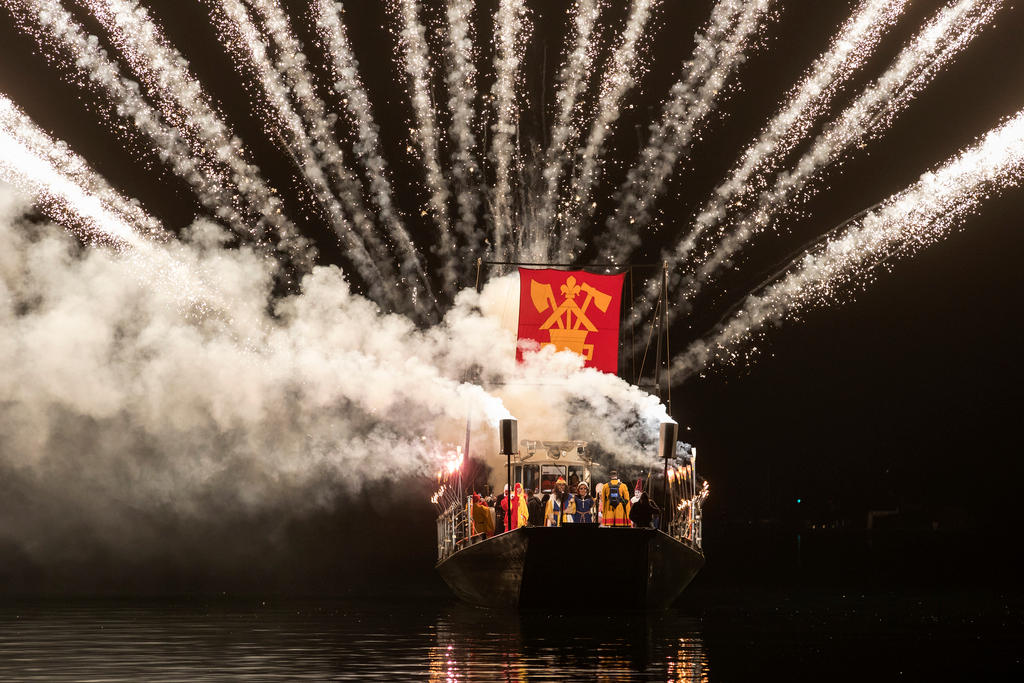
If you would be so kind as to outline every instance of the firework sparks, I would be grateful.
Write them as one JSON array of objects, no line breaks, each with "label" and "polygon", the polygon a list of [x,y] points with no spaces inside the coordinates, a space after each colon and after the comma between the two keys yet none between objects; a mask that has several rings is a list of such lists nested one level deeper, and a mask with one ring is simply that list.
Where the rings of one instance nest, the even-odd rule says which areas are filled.
[{"label": "firework sparks", "polygon": [[314,255],[307,240],[296,233],[295,227],[283,213],[281,201],[263,179],[256,168],[246,160],[242,141],[234,135],[215,108],[210,96],[190,71],[187,61],[168,41],[146,10],[134,0],[79,0],[106,28],[114,45],[124,56],[128,64],[156,100],[166,120],[172,123],[197,154],[210,154],[211,160],[230,169],[230,182],[250,204],[247,214],[252,214],[260,228],[269,227],[276,231],[281,248],[287,251],[295,263],[306,270],[311,266]]},{"label": "firework sparks", "polygon": [[515,145],[513,140],[517,133],[518,117],[517,92],[516,87],[522,55],[522,40],[527,29],[525,0],[501,0],[495,18],[495,38],[497,45],[494,61],[495,81],[491,89],[496,120],[493,126],[493,134],[490,158],[494,167],[495,181],[493,192],[494,249],[497,254],[505,255],[506,239],[512,236],[512,207],[511,174],[514,162]]},{"label": "firework sparks", "polygon": [[112,239],[124,245],[139,246],[143,236],[164,237],[159,223],[136,204],[120,195],[81,158],[62,143],[55,141],[40,129],[5,96],[0,95],[0,178],[32,194],[53,218],[62,224],[75,227],[87,237]]},{"label": "firework sparks", "polygon": [[[779,174],[771,190],[761,194],[757,207],[737,223],[736,229],[711,254],[705,254],[695,282],[704,281],[755,234],[765,229],[773,216],[801,192],[821,169],[837,161],[846,151],[891,125],[892,120],[927,83],[990,22],[1002,4],[1002,0],[961,0],[946,8],[933,18],[900,54],[892,66],[831,124],[818,138],[811,149],[787,172]],[[676,250],[675,258],[684,256],[690,244],[688,239]]]},{"label": "firework sparks", "polygon": [[455,227],[465,241],[464,255],[478,253],[484,233],[476,228],[476,218],[480,203],[479,187],[481,174],[476,138],[473,129],[475,119],[474,100],[477,73],[473,60],[474,50],[471,16],[474,4],[471,0],[448,0],[446,12],[448,41],[446,46],[448,61],[446,79],[449,95],[448,101],[452,119],[448,130],[452,145],[452,174],[456,192],[459,214]]},{"label": "firework sparks", "polygon": [[[380,269],[390,267],[390,260],[384,261],[373,258],[369,249],[380,250],[379,243],[373,235],[373,226],[357,218],[354,225],[331,190],[328,178],[318,163],[313,141],[308,136],[301,118],[293,107],[289,97],[289,89],[268,56],[268,48],[241,0],[219,0],[219,11],[214,11],[214,19],[220,31],[222,41],[241,63],[248,64],[264,94],[269,109],[264,115],[271,136],[279,138],[278,127],[282,125],[287,135],[287,150],[308,184],[310,192],[323,209],[330,224],[346,248],[346,253],[375,298],[397,307],[400,303],[393,290],[385,284],[390,281]],[[352,209],[358,200],[348,192],[342,192]],[[357,215],[362,216],[361,210],[357,210]]]},{"label": "firework sparks", "polygon": [[687,375],[699,371],[711,361],[735,362],[741,359],[743,344],[769,323],[778,324],[806,309],[835,302],[843,292],[866,279],[877,265],[885,261],[909,256],[946,236],[952,228],[991,194],[1019,184],[1024,176],[1024,115],[1024,110],[1001,126],[989,132],[980,143],[967,149],[935,171],[924,174],[916,184],[897,194],[831,239],[794,261],[788,271],[762,292],[749,295],[734,316],[713,332],[708,339],[696,342],[674,361],[674,371]]},{"label": "firework sparks", "polygon": [[394,10],[400,18],[400,40],[403,50],[401,61],[403,68],[410,80],[410,98],[415,118],[415,126],[410,128],[410,133],[420,152],[429,193],[429,211],[438,229],[439,242],[435,251],[442,258],[441,274],[443,290],[452,292],[457,275],[454,258],[455,251],[450,230],[448,203],[450,192],[441,164],[434,106],[430,94],[430,81],[433,71],[430,61],[425,29],[419,18],[419,3],[415,0],[397,0],[394,4]]},{"label": "firework sparks", "polygon": [[649,224],[654,201],[661,195],[681,156],[687,151],[692,140],[715,107],[718,99],[733,73],[743,61],[747,50],[763,28],[772,6],[772,0],[742,3],[731,0],[721,0],[713,9],[708,28],[704,34],[698,36],[693,56],[684,69],[686,76],[672,87],[660,121],[653,125],[647,146],[641,151],[639,163],[630,170],[617,195],[619,207],[606,221],[608,229],[602,249],[604,258],[616,263],[624,261],[639,243],[639,230]]},{"label": "firework sparks", "polygon": [[[597,53],[594,31],[604,5],[600,0],[577,0],[573,13],[573,23],[575,30],[574,44],[559,72],[558,81],[559,85],[555,95],[557,114],[551,130],[551,139],[545,155],[543,172],[544,190],[535,219],[536,227],[535,233],[548,230],[562,215],[556,215],[559,187],[569,154],[569,147],[578,140],[580,133],[578,124],[579,100],[587,86],[587,78]],[[540,234],[534,234],[527,242],[541,243]]]},{"label": "firework sparks", "polygon": [[[885,32],[894,24],[906,7],[907,0],[864,0],[833,38],[829,50],[817,58],[801,81],[755,141],[748,146],[728,180],[719,185],[698,216],[678,253],[685,255],[704,231],[715,226],[742,197],[764,188],[764,175],[805,136],[816,119],[825,111],[843,83],[858,71],[874,51]],[[666,158],[659,151],[663,145],[652,143],[643,157],[649,166],[660,159],[657,169],[632,176],[645,191],[634,190],[632,182],[623,188],[623,208],[609,222],[609,228],[619,231],[627,221],[633,227],[628,239],[617,240],[609,257],[616,261],[624,260],[635,247],[639,239],[635,231],[650,222],[649,209],[654,198],[661,194],[675,161],[674,157]],[[725,32],[713,20],[706,47],[698,46],[700,55],[713,51],[722,39],[717,34]],[[684,119],[685,123],[676,124],[678,140],[688,140],[693,125]],[[704,57],[702,63],[714,63],[710,57]]]},{"label": "firework sparks", "polygon": [[352,51],[340,15],[340,7],[331,0],[317,0],[315,18],[319,36],[326,49],[333,72],[333,87],[355,123],[356,139],[354,149],[368,177],[380,220],[385,226],[398,250],[403,275],[422,285],[428,298],[432,298],[431,287],[418,252],[394,205],[391,185],[386,172],[386,162],[380,152],[379,131],[373,118],[371,104],[358,74],[358,64]]},{"label": "firework sparks", "polygon": [[635,84],[643,67],[643,61],[638,58],[639,43],[652,13],[659,3],[655,0],[634,0],[626,26],[611,60],[609,68],[601,84],[597,112],[585,145],[578,153],[580,161],[578,172],[573,177],[570,189],[570,195],[564,214],[565,222],[559,248],[560,253],[574,255],[579,247],[579,235],[586,215],[590,214],[590,199],[600,173],[599,167],[606,141],[619,117],[622,99]]},{"label": "firework sparks", "polygon": [[95,37],[87,36],[82,26],[60,4],[47,0],[2,0],[28,32],[32,33],[41,44],[52,47],[62,54],[68,66],[72,65],[82,78],[112,103],[117,114],[131,123],[132,127],[148,137],[160,159],[193,188],[200,202],[218,218],[230,226],[238,235],[266,244],[258,228],[247,224],[234,207],[234,196],[224,187],[228,179],[208,163],[192,154],[187,143],[176,129],[163,122],[158,112],[139,94],[137,85],[122,76],[119,65],[100,49]]}]

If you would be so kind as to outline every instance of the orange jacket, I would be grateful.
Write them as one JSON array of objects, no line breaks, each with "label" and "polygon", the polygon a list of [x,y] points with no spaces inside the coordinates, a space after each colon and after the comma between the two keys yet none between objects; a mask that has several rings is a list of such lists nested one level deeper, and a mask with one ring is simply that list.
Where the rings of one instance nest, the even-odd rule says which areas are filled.
[{"label": "orange jacket", "polygon": [[[630,526],[629,512],[631,507],[629,488],[618,479],[614,479],[602,487],[600,498],[600,504],[603,516],[603,526]],[[613,485],[618,488],[620,504],[613,509],[610,498]]]},{"label": "orange jacket", "polygon": [[483,533],[488,537],[493,536],[495,529],[495,523],[493,513],[490,507],[485,504],[482,499],[478,500],[474,499],[471,512],[473,528],[471,533]]}]

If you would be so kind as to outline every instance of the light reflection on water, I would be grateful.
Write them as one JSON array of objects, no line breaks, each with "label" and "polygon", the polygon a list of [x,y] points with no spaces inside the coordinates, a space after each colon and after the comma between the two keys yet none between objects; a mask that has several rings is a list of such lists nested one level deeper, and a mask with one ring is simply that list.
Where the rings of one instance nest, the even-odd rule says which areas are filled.
[{"label": "light reflection on water", "polygon": [[376,604],[288,602],[252,605],[81,603],[70,606],[49,601],[0,606],[0,679],[121,681],[150,680],[356,680],[509,681],[589,679],[601,681],[640,680],[707,681],[709,668],[697,622],[673,612],[648,615],[627,613],[617,603],[598,613],[563,615],[486,611],[462,605]]},{"label": "light reflection on water", "polygon": [[670,612],[645,615],[625,613],[620,604],[610,601],[606,610],[582,615],[554,615],[539,613],[495,613],[464,606],[455,606],[438,618],[435,643],[431,650],[430,677],[431,681],[498,680],[518,681],[535,680],[580,680],[615,681],[633,679],[684,681],[708,681],[708,664],[697,622]]}]

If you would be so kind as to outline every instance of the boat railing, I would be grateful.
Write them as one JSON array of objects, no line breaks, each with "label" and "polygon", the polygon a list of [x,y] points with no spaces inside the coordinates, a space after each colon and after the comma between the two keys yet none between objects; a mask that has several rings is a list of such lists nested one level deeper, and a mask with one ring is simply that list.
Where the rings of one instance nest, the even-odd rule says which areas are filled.
[{"label": "boat railing", "polygon": [[702,549],[702,506],[708,495],[708,488],[706,482],[704,487],[693,497],[680,501],[676,506],[671,520],[668,525],[667,533],[674,538],[699,550]]},{"label": "boat railing", "polygon": [[471,535],[470,530],[468,514],[473,499],[468,499],[464,505],[459,501],[453,501],[450,506],[441,513],[437,519],[438,561],[443,560],[462,547]]}]

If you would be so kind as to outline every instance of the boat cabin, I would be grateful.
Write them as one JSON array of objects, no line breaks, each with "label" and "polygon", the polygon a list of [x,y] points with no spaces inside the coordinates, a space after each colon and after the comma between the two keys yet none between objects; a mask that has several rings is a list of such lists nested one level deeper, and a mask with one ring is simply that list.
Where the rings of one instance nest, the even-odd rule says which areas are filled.
[{"label": "boat cabin", "polygon": [[[592,491],[591,470],[593,463],[588,454],[586,441],[544,441],[522,440],[518,454],[511,455],[512,484],[521,483],[524,489],[540,490],[544,493],[550,493],[559,477],[563,477],[568,484],[569,490],[574,492],[580,482],[586,482]],[[503,466],[492,471],[492,477],[495,490],[501,492],[506,482],[506,471]]]}]

